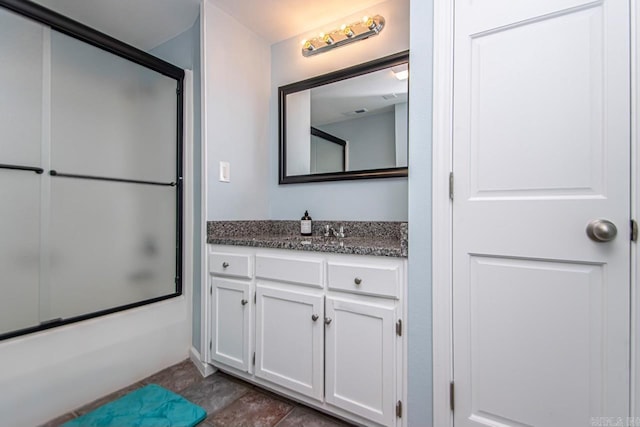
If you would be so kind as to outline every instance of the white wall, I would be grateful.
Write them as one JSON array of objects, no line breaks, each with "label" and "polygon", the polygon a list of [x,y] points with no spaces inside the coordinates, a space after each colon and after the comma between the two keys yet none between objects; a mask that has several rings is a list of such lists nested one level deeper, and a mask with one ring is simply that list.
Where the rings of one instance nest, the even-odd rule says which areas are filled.
[{"label": "white wall", "polygon": [[162,302],[42,332],[4,341],[0,345],[0,426],[24,427],[38,425],[102,396],[135,382],[159,370],[186,358],[191,339],[190,287],[185,295]]},{"label": "white wall", "polygon": [[[269,104],[270,88],[270,52],[268,43],[230,16],[216,7],[210,0],[205,0],[202,19],[204,38],[203,71],[203,89],[206,101],[203,105],[204,130],[203,139],[206,149],[207,220],[268,219],[268,171],[270,160],[268,153]],[[230,161],[230,183],[218,182],[219,161]]]},{"label": "white wall", "polygon": [[[367,220],[407,220],[407,179],[403,178],[375,180],[347,181],[328,183],[278,185],[278,112],[277,91],[280,86],[369,61],[409,49],[409,0],[389,0],[336,22],[317,28],[309,28],[308,32],[271,46],[271,89],[269,147],[270,176],[268,180],[269,188],[269,219],[298,219],[307,208],[315,219]],[[380,14],[386,18],[386,27],[378,36],[324,53],[306,58],[301,55],[300,40],[317,35],[319,32],[338,27],[343,23],[356,21],[365,15]]]}]

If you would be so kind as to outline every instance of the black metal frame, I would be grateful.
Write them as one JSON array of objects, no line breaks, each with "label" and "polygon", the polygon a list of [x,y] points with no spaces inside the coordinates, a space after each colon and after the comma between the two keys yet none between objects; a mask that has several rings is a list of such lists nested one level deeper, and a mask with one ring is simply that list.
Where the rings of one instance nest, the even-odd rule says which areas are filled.
[{"label": "black metal frame", "polygon": [[[169,183],[156,182],[60,173],[54,170],[49,171],[51,176],[85,179],[92,179],[176,187],[176,270],[175,281],[176,289],[174,293],[121,306],[111,308],[66,319],[54,319],[35,326],[0,334],[0,340],[3,340],[113,313],[173,298],[182,295],[183,286],[182,279],[183,224],[183,137],[184,91],[184,70],[141,50],[28,0],[0,0],[0,7],[39,22],[57,31],[138,64],[176,80],[176,93],[177,97],[176,108],[177,121],[176,138],[176,181]],[[35,167],[0,164],[0,169],[26,170],[42,174],[45,170]]]},{"label": "black metal frame", "polygon": [[44,169],[37,167],[26,166],[16,165],[4,164],[0,164],[0,169],[18,170],[23,171],[31,171],[36,173],[37,174],[42,174],[44,171]]},{"label": "black metal frame", "polygon": [[337,137],[334,135],[328,133],[312,126],[310,132],[312,136],[316,136],[322,139],[341,146],[342,148],[342,170],[345,171],[346,167],[346,146],[347,144],[345,140]]},{"label": "black metal frame", "polygon": [[336,172],[319,174],[299,175],[289,176],[286,172],[286,95],[293,93],[336,82],[377,71],[409,62],[409,51],[407,50],[395,54],[361,64],[302,81],[279,87],[278,92],[279,126],[279,184],[288,184],[345,180],[405,177],[408,177],[408,167],[387,168],[357,171]]}]

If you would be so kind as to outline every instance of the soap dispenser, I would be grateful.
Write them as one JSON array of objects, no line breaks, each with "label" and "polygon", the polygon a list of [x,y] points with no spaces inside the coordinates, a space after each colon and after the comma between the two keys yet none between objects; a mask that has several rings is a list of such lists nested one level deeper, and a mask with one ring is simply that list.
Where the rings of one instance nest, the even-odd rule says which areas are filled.
[{"label": "soap dispenser", "polygon": [[300,227],[300,231],[301,235],[306,236],[311,236],[312,234],[312,218],[309,216],[308,211],[305,211],[304,215],[301,219]]}]

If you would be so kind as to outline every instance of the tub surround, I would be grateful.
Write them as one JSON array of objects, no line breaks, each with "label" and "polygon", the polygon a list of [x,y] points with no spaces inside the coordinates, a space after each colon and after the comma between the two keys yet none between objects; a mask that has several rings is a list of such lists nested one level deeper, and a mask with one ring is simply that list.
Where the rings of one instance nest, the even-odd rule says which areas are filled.
[{"label": "tub surround", "polygon": [[[209,221],[207,225],[207,240],[208,244],[243,246],[347,254],[395,257],[408,257],[408,224],[403,222],[388,222],[317,220],[313,222],[312,236],[300,236],[300,221],[264,220],[254,221]],[[324,236],[325,224],[337,229],[342,225],[346,237],[342,238]]]}]

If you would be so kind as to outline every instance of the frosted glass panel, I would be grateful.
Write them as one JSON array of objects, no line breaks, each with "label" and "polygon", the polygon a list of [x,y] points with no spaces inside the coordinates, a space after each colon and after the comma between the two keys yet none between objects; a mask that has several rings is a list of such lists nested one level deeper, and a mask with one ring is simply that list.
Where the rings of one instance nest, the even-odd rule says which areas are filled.
[{"label": "frosted glass panel", "polygon": [[176,141],[177,127],[176,80],[52,30],[51,40],[52,146],[52,168],[58,172],[166,182],[176,181]]},{"label": "frosted glass panel", "polygon": [[0,250],[0,334],[37,325],[39,320],[40,218],[40,176],[32,172],[21,172],[0,170]]},{"label": "frosted glass panel", "polygon": [[41,25],[0,8],[0,163],[30,166],[40,166],[42,126],[43,46],[43,35],[44,29]]},{"label": "frosted glass panel", "polygon": [[52,178],[51,183],[50,293],[52,318],[67,318],[171,294],[176,291],[176,188],[145,185],[62,178]]}]

